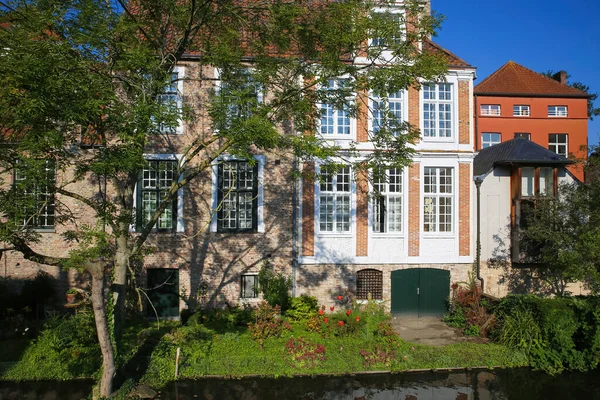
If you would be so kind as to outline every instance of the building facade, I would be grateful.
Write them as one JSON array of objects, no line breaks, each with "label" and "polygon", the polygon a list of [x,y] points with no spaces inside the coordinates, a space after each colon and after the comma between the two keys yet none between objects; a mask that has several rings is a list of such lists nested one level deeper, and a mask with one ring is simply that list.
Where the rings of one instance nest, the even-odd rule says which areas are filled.
[{"label": "building facade", "polygon": [[[587,105],[588,94],[567,85],[565,71],[560,72],[551,78],[528,69],[510,60],[503,66],[474,87],[475,101],[475,128],[476,132],[475,143],[478,150],[516,138],[526,138],[558,154],[576,159],[585,159],[587,155],[588,110]],[[568,168],[578,180],[583,181],[583,169],[580,165],[574,164]]]}]

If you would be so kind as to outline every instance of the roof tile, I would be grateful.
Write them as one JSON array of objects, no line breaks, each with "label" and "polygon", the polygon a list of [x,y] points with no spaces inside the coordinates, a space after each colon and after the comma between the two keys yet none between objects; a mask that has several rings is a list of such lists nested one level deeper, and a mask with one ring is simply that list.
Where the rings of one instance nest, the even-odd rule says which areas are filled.
[{"label": "roof tile", "polygon": [[552,96],[579,97],[587,97],[587,93],[569,86],[544,75],[531,70],[510,60],[509,62],[504,65],[477,85],[474,89],[474,94],[479,95],[503,95],[526,96],[541,96],[545,95]]}]

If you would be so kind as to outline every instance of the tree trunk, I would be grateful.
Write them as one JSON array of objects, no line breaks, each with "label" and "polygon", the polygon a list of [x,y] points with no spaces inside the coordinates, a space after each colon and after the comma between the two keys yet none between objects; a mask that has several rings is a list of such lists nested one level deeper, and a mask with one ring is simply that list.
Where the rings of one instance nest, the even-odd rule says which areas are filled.
[{"label": "tree trunk", "polygon": [[112,293],[114,309],[113,314],[114,337],[117,342],[117,346],[120,339],[122,326],[124,322],[127,275],[129,260],[128,237],[121,233],[116,240],[117,247],[115,256],[114,273],[112,285]]},{"label": "tree trunk", "polygon": [[116,370],[114,355],[114,351],[110,337],[104,299],[104,264],[96,263],[88,269],[92,276],[92,286],[91,297],[98,339],[102,354],[102,358],[103,362],[99,396],[109,398],[112,392],[113,380]]}]

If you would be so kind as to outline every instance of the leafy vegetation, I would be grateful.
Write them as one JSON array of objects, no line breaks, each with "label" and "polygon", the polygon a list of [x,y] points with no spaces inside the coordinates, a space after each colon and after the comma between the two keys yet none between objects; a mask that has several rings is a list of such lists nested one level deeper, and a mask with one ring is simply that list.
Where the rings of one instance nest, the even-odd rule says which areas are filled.
[{"label": "leafy vegetation", "polygon": [[269,262],[265,262],[259,273],[259,283],[260,291],[267,303],[273,307],[278,306],[282,312],[286,312],[289,307],[291,299],[290,294],[292,287],[291,279],[280,272],[275,272]]}]

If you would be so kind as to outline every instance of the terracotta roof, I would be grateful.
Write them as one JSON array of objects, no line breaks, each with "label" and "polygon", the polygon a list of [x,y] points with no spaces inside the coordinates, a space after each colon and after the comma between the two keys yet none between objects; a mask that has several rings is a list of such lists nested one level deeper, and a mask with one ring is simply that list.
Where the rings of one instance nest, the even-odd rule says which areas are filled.
[{"label": "terracotta roof", "polygon": [[479,151],[474,160],[474,176],[483,175],[490,171],[496,166],[507,165],[544,166],[565,166],[574,162],[543,147],[538,144],[523,138],[517,138],[488,147]]},{"label": "terracotta roof", "polygon": [[458,68],[475,68],[454,54],[435,43],[430,40],[425,40],[423,43],[423,51],[433,53],[439,54],[447,60],[449,67]]},{"label": "terracotta roof", "polygon": [[522,66],[512,61],[510,61],[482,81],[474,89],[474,95],[534,96],[557,97],[589,97],[586,93]]}]

